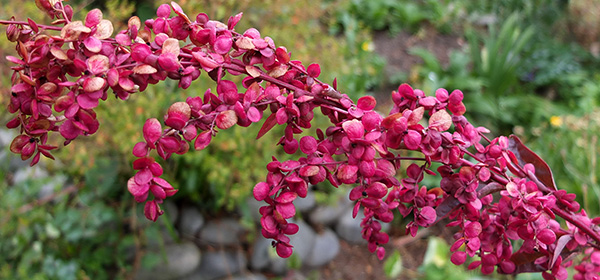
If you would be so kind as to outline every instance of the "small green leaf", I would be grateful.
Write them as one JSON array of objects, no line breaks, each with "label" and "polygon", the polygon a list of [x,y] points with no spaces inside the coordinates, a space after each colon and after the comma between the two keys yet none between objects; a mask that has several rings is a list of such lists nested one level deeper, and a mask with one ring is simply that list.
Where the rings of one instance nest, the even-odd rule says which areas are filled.
[{"label": "small green leaf", "polygon": [[60,236],[60,232],[58,228],[56,228],[53,224],[49,223],[47,223],[45,227],[45,229],[47,236],[51,239],[55,239],[59,237]]},{"label": "small green leaf", "polygon": [[432,264],[438,267],[443,267],[446,263],[449,257],[448,255],[449,247],[447,243],[442,239],[438,237],[429,238],[427,249],[424,257],[423,264],[424,265]]},{"label": "small green leaf", "polygon": [[388,258],[385,262],[384,265],[384,271],[387,278],[393,279],[397,278],[399,276],[403,269],[401,256],[399,251],[395,250]]}]

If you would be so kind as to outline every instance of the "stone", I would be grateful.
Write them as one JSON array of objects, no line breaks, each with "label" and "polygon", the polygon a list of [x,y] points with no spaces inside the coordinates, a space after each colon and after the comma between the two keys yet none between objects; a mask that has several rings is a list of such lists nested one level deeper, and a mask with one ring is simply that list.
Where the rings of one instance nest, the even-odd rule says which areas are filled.
[{"label": "stone", "polygon": [[253,243],[252,252],[250,260],[249,259],[251,269],[256,271],[260,271],[268,267],[271,262],[271,258],[269,250],[272,250],[271,241],[272,240],[264,238],[259,232]]},{"label": "stone", "polygon": [[165,214],[162,215],[166,215],[171,224],[171,225],[175,225],[175,223],[177,220],[179,212],[179,210],[176,204],[170,200],[166,200],[161,206],[165,213]]},{"label": "stone", "polygon": [[360,224],[364,216],[362,209],[359,212],[356,218],[352,218],[352,208],[348,208],[338,221],[335,227],[335,230],[338,236],[347,241],[354,244],[366,244],[366,241],[362,237],[361,228]]},{"label": "stone", "polygon": [[348,212],[348,208],[351,208],[353,205],[355,203],[349,200],[349,191],[343,195],[339,195],[339,196],[336,202],[329,205],[318,205],[309,213],[308,218],[311,223],[320,225],[329,226],[333,226],[339,220],[341,216]]},{"label": "stone", "polygon": [[305,198],[297,197],[293,202],[294,206],[296,207],[296,211],[299,212],[305,213],[309,211],[314,208],[316,204],[316,200],[315,195],[313,191],[309,191],[306,197]]},{"label": "stone", "polygon": [[340,250],[340,242],[334,231],[328,228],[327,228],[322,232],[317,234],[310,253],[304,264],[311,267],[319,267],[325,265],[335,258],[338,254]]},{"label": "stone", "polygon": [[[45,183],[40,189],[38,193],[38,196],[40,199],[51,196],[63,188],[66,187],[67,178],[65,175],[61,174],[57,174],[55,175],[54,175],[49,178],[49,182]],[[68,197],[66,196],[58,196],[52,201],[57,201],[57,199],[65,199]]]},{"label": "stone", "polygon": [[30,167],[26,167],[18,169],[13,175],[13,183],[14,185],[25,184],[28,180],[45,178],[49,176],[48,172],[40,166],[36,165],[37,166]]},{"label": "stone", "polygon": [[[194,271],[198,269],[201,262],[201,253],[197,246],[191,242],[186,242],[179,244],[172,244],[165,247],[166,261],[162,261],[152,269],[148,270],[142,270],[137,273],[135,279],[144,280],[162,280],[179,279],[194,272]],[[161,254],[158,250],[157,252],[149,252],[153,254]]]},{"label": "stone", "polygon": [[195,239],[195,238],[199,231],[205,223],[205,219],[197,208],[192,206],[184,206],[181,210],[178,225],[179,223],[179,228],[180,236],[184,238]]},{"label": "stone", "polygon": [[250,198],[246,199],[247,208],[240,208],[240,211],[248,211],[248,213],[239,213],[243,216],[249,215],[252,219],[255,222],[259,222],[262,216],[259,212],[260,207],[267,205],[264,201],[258,201],[252,197],[248,197]]},{"label": "stone", "polygon": [[301,220],[297,221],[290,221],[295,223],[300,227],[297,233],[293,235],[290,235],[290,243],[294,248],[293,252],[301,261],[303,263],[306,261],[309,255],[315,241],[316,233],[306,222]]},{"label": "stone", "polygon": [[321,225],[327,226],[335,224],[347,208],[342,206],[341,208],[339,204],[334,206],[324,205],[319,205],[316,207],[309,213],[308,218],[311,223]]},{"label": "stone", "polygon": [[260,274],[248,273],[242,273],[244,274],[237,275],[233,277],[228,277],[221,279],[224,280],[267,280],[267,279],[264,275]]},{"label": "stone", "polygon": [[256,239],[253,245],[253,249],[250,261],[250,268],[254,271],[267,271],[273,274],[278,275],[284,275],[288,270],[288,265],[289,259],[285,259],[278,256],[275,251],[271,244],[272,240],[271,239],[267,239],[260,235]]},{"label": "stone", "polygon": [[247,261],[244,255],[241,251],[214,251],[210,252],[204,252],[200,266],[192,273],[180,279],[183,280],[212,280],[226,277],[230,277],[244,271],[247,265]]},{"label": "stone", "polygon": [[273,255],[271,259],[268,271],[276,275],[281,276],[285,275],[288,271],[288,266],[289,260],[287,259],[282,258],[277,255],[273,249]]},{"label": "stone", "polygon": [[200,242],[202,245],[221,246],[229,246],[238,245],[242,242],[241,238],[245,231],[242,225],[237,221],[233,219],[225,218],[226,219],[215,220],[209,221],[200,231]]}]

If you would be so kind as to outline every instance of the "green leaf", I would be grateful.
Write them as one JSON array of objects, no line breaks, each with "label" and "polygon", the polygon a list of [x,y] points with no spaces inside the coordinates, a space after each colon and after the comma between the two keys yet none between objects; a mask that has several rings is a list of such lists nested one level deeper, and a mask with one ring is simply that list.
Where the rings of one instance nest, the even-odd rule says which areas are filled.
[{"label": "green leaf", "polygon": [[432,264],[438,267],[443,267],[447,263],[448,257],[449,247],[447,243],[442,239],[438,237],[429,238],[427,250],[424,257],[423,264],[424,265]]},{"label": "green leaf", "polygon": [[401,256],[399,251],[395,250],[388,258],[385,262],[384,265],[384,271],[387,278],[393,279],[397,278],[399,276],[403,269]]}]

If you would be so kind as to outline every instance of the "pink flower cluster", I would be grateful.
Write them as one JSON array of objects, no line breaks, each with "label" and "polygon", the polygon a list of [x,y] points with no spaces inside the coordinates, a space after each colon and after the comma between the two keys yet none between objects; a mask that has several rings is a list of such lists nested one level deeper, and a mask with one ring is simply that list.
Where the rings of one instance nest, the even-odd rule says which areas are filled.
[{"label": "pink flower cluster", "polygon": [[[302,154],[298,159],[281,162],[275,158],[267,166],[266,181],[257,183],[253,190],[254,198],[267,204],[260,208],[262,236],[273,239],[273,245],[280,256],[289,257],[293,252],[289,236],[298,232],[298,226],[290,221],[296,212],[294,201],[307,195],[309,185],[327,181],[336,187],[345,184],[353,186],[348,199],[354,202],[353,217],[363,211],[362,234],[370,249],[382,260],[389,237],[382,229],[382,223],[389,223],[399,214],[410,221],[405,231],[414,236],[421,227],[428,227],[440,221],[457,228],[450,261],[458,265],[470,261],[469,269],[479,268],[484,275],[496,271],[502,273],[542,272],[545,279],[567,279],[566,267],[573,265],[575,253],[586,251],[576,268],[576,279],[596,279],[600,268],[600,218],[590,219],[574,200],[575,196],[555,188],[549,167],[514,136],[487,139],[487,129],[473,126],[464,115],[463,92],[438,89],[432,97],[404,83],[392,93],[393,107],[387,116],[375,111],[375,98],[363,96],[355,103],[346,95],[339,92],[335,80],[332,86],[319,80],[320,66],[291,60],[289,52],[252,28],[240,33],[233,30],[242,14],[231,17],[227,24],[212,20],[204,13],[190,19],[176,3],[159,6],[155,18],[142,23],[137,17],[130,18],[127,29],[113,36],[112,24],[96,9],[89,12],[84,21],[72,21],[72,8],[60,1],[38,0],[38,7],[55,19],[56,26],[39,25],[34,22],[0,21],[8,26],[7,37],[16,44],[20,58],[8,57],[15,64],[10,111],[17,116],[7,124],[9,128],[19,128],[21,133],[11,144],[11,150],[26,159],[34,155],[32,165],[39,161],[40,154],[51,157],[49,151],[55,148],[47,143],[48,135],[57,131],[65,140],[65,145],[80,136],[93,134],[100,128],[94,110],[100,100],[106,100],[110,88],[116,97],[126,99],[129,95],[168,78],[179,81],[179,87],[186,88],[205,71],[217,84],[216,94],[207,89],[203,97],[193,97],[170,106],[162,122],[155,118],[148,119],[143,127],[143,140],[133,147],[135,175],[126,184],[137,203],[145,203],[145,217],[154,221],[163,213],[159,204],[178,191],[162,178],[162,166],[150,155],[154,152],[163,159],[188,152],[191,144],[195,150],[205,149],[218,132],[236,125],[248,126],[268,115],[259,132],[259,138],[277,125],[286,126],[278,144],[289,154]],[[314,136],[298,136],[311,126],[315,108],[330,119],[332,125],[323,130],[317,128]],[[425,175],[442,177],[438,188],[422,184]],[[244,75],[241,87],[226,79],[227,75]],[[405,151],[418,152],[421,156],[407,157]],[[562,227],[557,218],[565,219],[566,227]],[[47,35],[51,31],[60,31],[60,35]]]}]

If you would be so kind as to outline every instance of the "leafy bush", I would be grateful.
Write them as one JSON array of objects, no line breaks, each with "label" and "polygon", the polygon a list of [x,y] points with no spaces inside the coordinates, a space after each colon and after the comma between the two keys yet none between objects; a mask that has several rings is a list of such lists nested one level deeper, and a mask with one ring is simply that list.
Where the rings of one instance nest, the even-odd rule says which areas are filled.
[{"label": "leafy bush", "polygon": [[597,108],[591,113],[583,116],[569,115],[553,116],[548,124],[532,129],[535,136],[530,139],[532,149],[542,152],[550,165],[554,167],[553,171],[558,185],[563,188],[578,195],[581,199],[583,206],[592,215],[598,215],[600,211],[600,186],[598,178],[600,167],[598,163],[599,145],[598,140],[600,136],[600,113]]},{"label": "leafy bush", "polygon": [[[115,182],[106,182],[97,184],[97,189],[66,181],[64,176],[34,178],[21,180],[14,185],[7,184],[7,178],[0,178],[0,190],[3,194],[0,198],[0,209],[3,213],[0,225],[0,279],[123,279],[135,253],[133,237],[123,226],[121,221],[125,219],[126,207],[115,208],[106,202],[111,197],[110,193],[115,190]],[[1,167],[3,177],[11,175],[6,164]],[[123,195],[122,189],[117,188],[118,192]],[[104,178],[112,178],[107,173]]]}]

